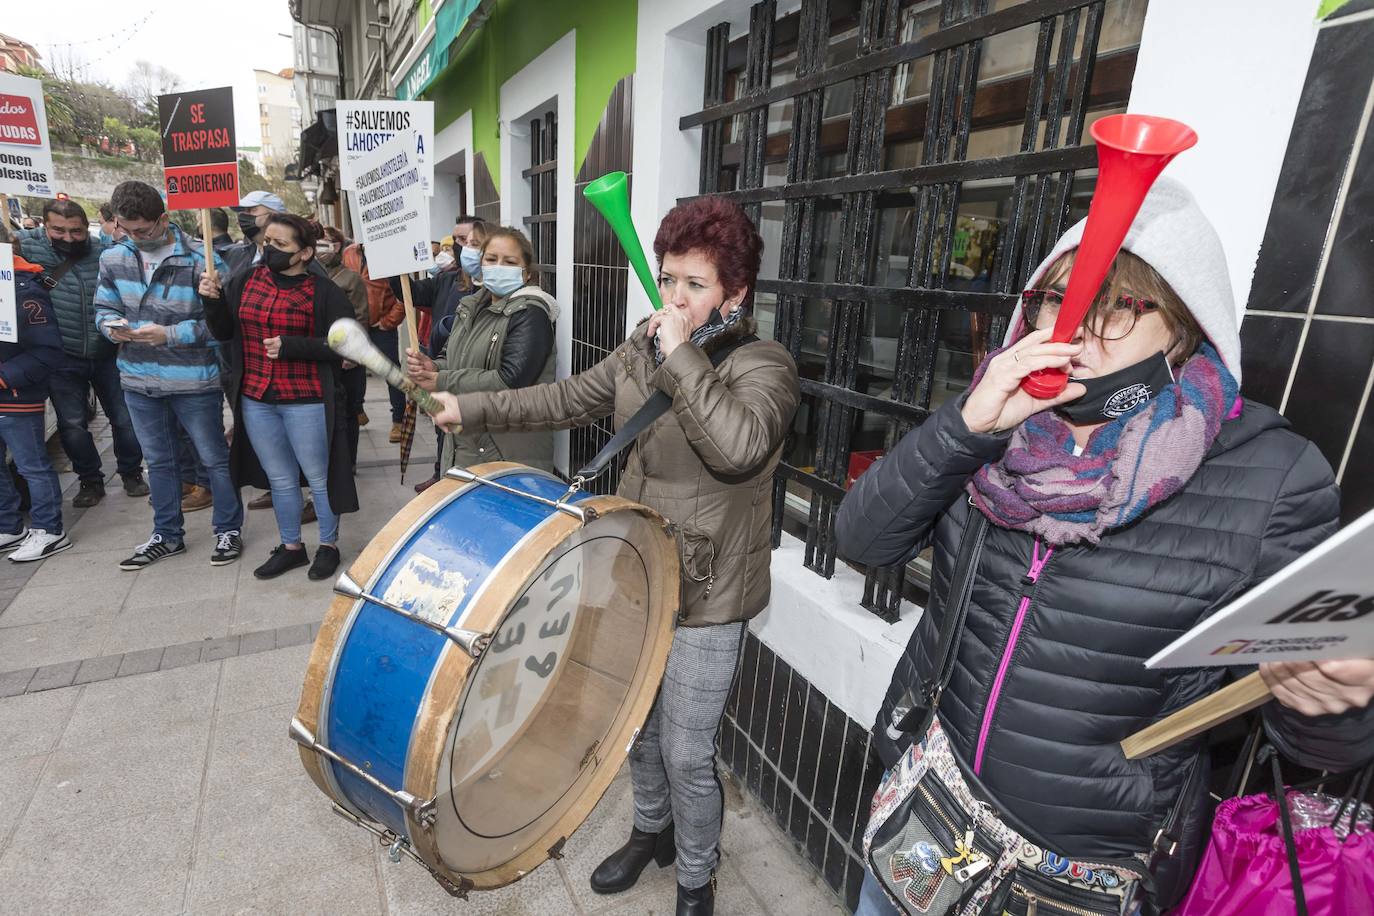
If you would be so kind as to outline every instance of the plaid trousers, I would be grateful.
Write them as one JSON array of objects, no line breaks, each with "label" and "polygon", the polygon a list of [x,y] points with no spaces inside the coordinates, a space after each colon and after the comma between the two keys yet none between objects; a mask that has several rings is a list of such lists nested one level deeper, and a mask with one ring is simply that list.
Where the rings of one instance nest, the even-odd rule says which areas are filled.
[{"label": "plaid trousers", "polygon": [[675,631],[663,683],[649,716],[629,757],[635,805],[635,826],[644,832],[659,832],[674,823],[677,852],[677,882],[685,888],[705,886],[717,864],[723,811],[723,793],[715,768],[717,737],[724,709],[734,681],[746,622],[700,627],[680,627]]}]

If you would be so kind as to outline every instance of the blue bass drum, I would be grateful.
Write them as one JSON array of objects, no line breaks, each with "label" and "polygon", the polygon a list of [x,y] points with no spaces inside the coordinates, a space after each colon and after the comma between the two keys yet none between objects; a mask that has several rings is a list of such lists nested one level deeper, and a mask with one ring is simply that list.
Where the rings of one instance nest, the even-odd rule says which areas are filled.
[{"label": "blue bass drum", "polygon": [[553,476],[521,465],[496,463],[455,470],[405,507],[375,538],[338,582],[308,664],[300,705],[289,729],[311,778],[343,816],[378,835],[392,847],[393,861],[405,855],[421,863],[453,894],[510,884],[559,851],[613,780],[649,711],[665,668],[679,599],[679,551],[665,521],[651,510],[628,500],[573,491]]}]

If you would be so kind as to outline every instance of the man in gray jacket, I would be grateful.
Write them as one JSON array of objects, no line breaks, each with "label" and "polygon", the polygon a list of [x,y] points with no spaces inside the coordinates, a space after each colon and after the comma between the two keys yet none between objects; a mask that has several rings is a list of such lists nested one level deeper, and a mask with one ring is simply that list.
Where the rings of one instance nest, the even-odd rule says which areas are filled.
[{"label": "man in gray jacket", "polygon": [[107,246],[89,237],[87,213],[72,200],[51,200],[44,203],[42,227],[23,234],[20,240],[22,257],[44,268],[44,285],[52,284],[49,292],[64,351],[64,363],[48,377],[50,397],[58,419],[59,437],[79,480],[79,491],[72,503],[77,508],[91,507],[103,499],[105,478],[99,451],[88,428],[87,406],[92,388],[112,428],[117,469],[128,496],[145,496],[150,492],[141,470],[143,456],[126,407],[115,358],[115,347],[100,334],[95,325],[93,299],[96,292],[100,258]]}]

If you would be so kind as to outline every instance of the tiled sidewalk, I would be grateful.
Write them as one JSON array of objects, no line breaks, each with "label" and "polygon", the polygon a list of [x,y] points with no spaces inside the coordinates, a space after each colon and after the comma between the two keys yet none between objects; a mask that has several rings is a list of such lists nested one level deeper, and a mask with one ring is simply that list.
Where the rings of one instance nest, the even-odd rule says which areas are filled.
[{"label": "tiled sidewalk", "polygon": [[[0,566],[0,914],[477,914],[672,913],[675,887],[672,872],[651,866],[635,889],[618,897],[597,897],[587,887],[591,869],[626,838],[632,817],[628,779],[622,772],[585,826],[568,841],[564,860],[547,863],[513,887],[455,902],[410,861],[392,865],[371,835],[339,819],[305,775],[286,728],[298,698],[310,638],[330,597],[330,582],[309,582],[302,572],[266,584],[250,574],[276,540],[271,511],[249,512],[244,560],[228,567],[210,567],[209,512],[188,515],[188,554],[133,574],[115,565],[147,536],[152,513],[145,500],[126,498],[115,483],[100,506],[66,519],[76,547],[41,564]],[[766,814],[728,782],[718,914],[824,914],[844,912],[824,884],[800,859]],[[412,494],[411,484],[428,476],[433,447],[420,440],[405,485],[399,483],[383,392],[374,386],[359,461],[361,512],[344,517],[340,542],[346,564]]]}]

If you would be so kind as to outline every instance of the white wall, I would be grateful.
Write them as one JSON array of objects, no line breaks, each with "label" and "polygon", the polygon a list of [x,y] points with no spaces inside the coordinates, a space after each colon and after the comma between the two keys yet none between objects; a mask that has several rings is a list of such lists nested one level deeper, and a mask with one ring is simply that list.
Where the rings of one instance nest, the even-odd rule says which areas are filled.
[{"label": "white wall", "polygon": [[[469,198],[472,193],[472,116],[470,110],[439,132],[435,139],[435,193],[431,199],[430,212],[431,238],[439,240],[452,233],[455,218],[464,208],[459,196],[456,176],[467,176]],[[470,213],[471,200],[466,205]]]},{"label": "white wall", "polygon": [[[500,200],[501,223],[524,230],[523,217],[531,215],[529,181],[520,174],[529,164],[528,121],[534,114],[554,107],[558,123],[557,212],[564,215],[556,224],[556,253],[559,318],[555,326],[557,354],[556,369],[559,379],[571,374],[573,262],[573,224],[575,175],[573,165],[575,121],[575,32],[570,31],[500,87],[501,174]],[[555,437],[555,466],[567,474],[569,459],[568,434],[564,430]]]},{"label": "white wall", "polygon": [[1187,123],[1199,133],[1198,145],[1173,161],[1166,172],[1187,184],[1222,237],[1239,311],[1243,312],[1297,106],[1317,34],[1316,0],[1149,0],[1129,108],[1131,112],[1167,116]]}]

